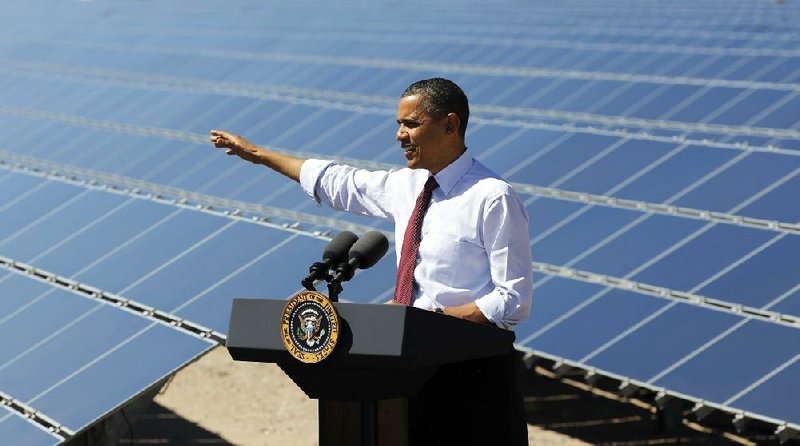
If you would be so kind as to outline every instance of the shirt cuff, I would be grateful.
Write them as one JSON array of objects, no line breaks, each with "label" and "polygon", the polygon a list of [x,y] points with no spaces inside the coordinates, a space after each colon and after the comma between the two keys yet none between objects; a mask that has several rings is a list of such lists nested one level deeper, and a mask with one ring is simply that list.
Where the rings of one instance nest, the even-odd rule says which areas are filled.
[{"label": "shirt cuff", "polygon": [[504,305],[496,297],[491,294],[478,299],[475,302],[478,308],[488,320],[497,326],[512,331],[513,327],[503,321],[504,317]]},{"label": "shirt cuff", "polygon": [[303,190],[318,204],[321,202],[316,192],[316,188],[319,182],[320,177],[326,168],[333,163],[333,161],[327,160],[311,159],[307,159],[302,164],[300,172],[300,184]]}]

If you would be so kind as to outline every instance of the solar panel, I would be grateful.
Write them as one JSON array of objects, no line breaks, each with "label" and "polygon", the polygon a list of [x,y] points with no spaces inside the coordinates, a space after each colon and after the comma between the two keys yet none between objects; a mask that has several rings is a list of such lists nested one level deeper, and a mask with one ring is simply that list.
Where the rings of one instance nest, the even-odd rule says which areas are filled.
[{"label": "solar panel", "polygon": [[61,438],[48,432],[36,425],[29,422],[18,413],[5,407],[0,407],[0,438],[9,439],[13,439],[21,444],[44,445],[55,445],[60,443]]},{"label": "solar panel", "polygon": [[[332,232],[375,228],[391,233],[391,223],[331,212],[315,205],[295,185],[265,169],[225,157],[208,147],[209,128],[231,129],[261,144],[303,157],[334,158],[366,168],[396,168],[402,162],[394,139],[396,97],[413,80],[440,75],[457,81],[469,95],[472,112],[467,140],[472,154],[514,184],[529,211],[536,288],[531,318],[516,328],[518,347],[537,357],[664,395],[773,424],[779,431],[800,430],[797,402],[800,312],[800,207],[795,204],[800,188],[800,35],[797,5],[760,2],[641,3],[619,2],[512,3],[404,4],[401,9],[420,12],[398,26],[395,4],[336,2],[309,4],[227,2],[225,15],[211,2],[184,1],[156,4],[85,2],[11,3],[3,6],[7,24],[0,33],[0,117],[10,135],[0,147],[0,327],[6,342],[1,352],[0,391],[9,404],[0,415],[0,438],[29,439],[31,444],[56,444],[80,432],[224,339],[232,296],[290,296]],[[345,287],[344,300],[381,303],[391,295],[396,265],[386,259]],[[81,398],[93,384],[103,386],[103,398]]]}]

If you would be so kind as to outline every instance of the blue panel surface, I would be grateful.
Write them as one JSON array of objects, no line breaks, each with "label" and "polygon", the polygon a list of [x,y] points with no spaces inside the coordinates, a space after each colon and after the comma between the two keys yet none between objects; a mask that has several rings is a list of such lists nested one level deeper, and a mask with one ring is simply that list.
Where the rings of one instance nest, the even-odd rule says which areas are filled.
[{"label": "blue panel surface", "polygon": [[623,277],[636,270],[655,258],[666,249],[671,247],[702,227],[704,222],[663,215],[653,215],[634,226],[614,240],[600,248],[574,265],[577,269],[596,272],[618,277]]},{"label": "blue panel surface", "polygon": [[738,316],[681,303],[673,302],[666,311],[615,343],[597,352],[593,352],[591,359],[583,359],[589,365],[644,381],[673,364],[741,320]]},{"label": "blue panel surface", "polygon": [[562,322],[538,337],[530,344],[534,349],[541,350],[566,358],[578,360],[651,313],[668,304],[665,300],[621,290],[612,290],[604,295]]},{"label": "blue panel surface", "polygon": [[536,242],[538,235],[534,233],[533,248],[539,261],[559,264],[571,261],[593,246],[602,242],[620,227],[631,222],[641,215],[631,210],[602,207],[592,207],[586,212],[549,235],[540,241]]},{"label": "blue panel surface", "polygon": [[617,115],[638,116],[637,111],[647,102],[647,98],[657,94],[659,87],[649,84],[633,84],[629,83],[619,87],[615,94],[609,95],[591,105],[591,111],[601,114],[612,115]]},{"label": "blue panel surface", "polygon": [[[117,408],[122,403],[150,387],[211,348],[213,344],[208,341],[182,333],[160,323],[151,322],[119,340],[117,346],[104,351],[93,360],[83,365],[79,373],[38,394],[33,404],[75,430],[97,421],[99,416]],[[72,401],[73,405],[64,405],[63,401]],[[129,366],[136,363],[136,367]]]},{"label": "blue panel surface", "polygon": [[680,146],[676,154],[666,159],[643,174],[614,195],[623,198],[657,203],[674,200],[673,198],[712,171],[736,156],[735,152],[726,151],[704,147],[690,146],[684,148]]},{"label": "blue panel surface", "polygon": [[[28,405],[58,420],[74,431],[80,430],[123,402],[131,398],[211,346],[210,342],[178,331],[173,328],[106,304],[60,289],[40,293],[41,298],[31,300],[32,304],[2,320],[0,327],[10,349],[4,349],[0,377],[0,389]],[[12,294],[23,295],[33,290],[18,286],[6,290]],[[18,282],[42,283],[26,277],[18,276]],[[90,391],[85,385],[104,387],[102,392]],[[159,332],[150,339],[140,335],[149,331]],[[64,405],[62,401],[72,401],[71,405]],[[128,367],[135,362],[138,367]]]},{"label": "blue panel surface", "polygon": [[704,282],[708,278],[724,269],[772,238],[774,234],[757,229],[718,224],[713,226],[709,226],[707,230],[681,246],[648,268],[633,277],[634,280],[680,290],[689,290]]},{"label": "blue panel surface", "polygon": [[559,145],[557,149],[550,151],[507,178],[512,181],[545,186],[560,179],[571,172],[582,163],[616,142],[615,138],[596,135],[576,134]]},{"label": "blue panel surface", "polygon": [[24,446],[49,446],[59,444],[62,439],[57,437],[32,423],[27,419],[5,407],[0,407],[0,439],[13,439],[15,445]]},{"label": "blue panel surface", "polygon": [[608,194],[608,191],[628,181],[633,175],[649,166],[675,147],[671,144],[642,140],[630,140],[623,143],[608,154],[592,164],[565,182],[558,187],[568,190],[586,192],[594,194]]},{"label": "blue panel surface", "polygon": [[601,285],[572,280],[551,276],[538,275],[535,279],[537,286],[530,316],[527,320],[522,322],[515,330],[518,336],[516,341],[530,348],[529,339],[540,331],[547,329],[548,325],[562,317],[576,307],[583,304],[590,298],[604,289]]},{"label": "blue panel surface", "polygon": [[[482,162],[497,173],[506,178],[508,177],[508,172],[516,169],[530,157],[535,156],[541,151],[552,150],[552,145],[556,145],[562,141],[568,139],[570,135],[554,131],[535,129],[531,129],[517,133],[515,138],[504,141],[501,149],[494,155],[487,158],[480,158]],[[521,176],[520,182],[531,184],[534,182],[532,178],[525,178]],[[481,150],[481,148],[476,147],[476,149]]]},{"label": "blue panel surface", "polygon": [[109,255],[113,255],[116,250],[145,233],[149,227],[168,216],[177,209],[140,200],[136,200],[94,226],[94,230],[71,239],[35,262],[35,266],[51,271],[64,276],[70,276],[79,272]]},{"label": "blue panel surface", "polygon": [[776,312],[795,315],[800,314],[800,285],[796,285],[790,292],[785,293],[773,302],[769,309]]},{"label": "blue panel surface", "polygon": [[[708,348],[668,374],[653,382],[653,384],[665,387],[710,401],[721,403],[755,382],[800,353],[800,332],[796,328],[778,325],[763,321],[752,320],[734,332]],[[764,348],[764,346],[776,346],[777,342],[781,348]]]},{"label": "blue panel surface", "polygon": [[319,135],[322,135],[351,118],[352,114],[347,112],[334,110],[326,110],[322,109],[310,114],[282,132],[276,132],[276,137],[270,142],[277,146],[297,149],[303,147],[309,142]]},{"label": "blue panel surface", "polygon": [[[14,363],[24,357],[26,353],[44,339],[49,337],[70,322],[79,318],[88,312],[98,304],[60,289],[49,289],[35,296],[29,295],[30,302],[21,309],[4,318],[0,324],[0,333],[5,337],[8,349],[4,349],[0,355],[1,366],[0,371],[4,371],[13,367]],[[11,289],[11,293],[17,293],[24,290],[17,290]]]},{"label": "blue panel surface", "polygon": [[795,96],[795,97],[773,111],[754,124],[761,127],[776,128],[787,128],[796,127],[798,120],[797,116],[800,111],[800,96]]},{"label": "blue panel surface", "polygon": [[[647,95],[652,99],[638,103],[642,98],[642,96],[623,97],[618,101],[609,101],[608,105],[601,108],[600,110],[609,114],[617,114],[629,109],[632,116],[648,119],[663,119],[665,113],[697,93],[700,87],[684,85],[659,85],[650,87],[653,91]],[[634,86],[631,91],[637,91]],[[636,107],[631,105],[636,103]]]},{"label": "blue panel surface", "polygon": [[[54,291],[53,287],[41,281],[31,280],[23,276],[4,270],[0,270],[0,284],[3,290],[3,299],[0,299],[0,312],[3,316],[0,320],[0,324],[13,317],[17,312],[22,310],[48,291]],[[7,353],[11,354],[14,350],[8,350]]]},{"label": "blue panel surface", "polygon": [[[238,115],[229,122],[229,125],[238,129],[241,134],[256,142],[263,138],[265,134],[263,129],[269,128],[273,120],[288,110],[285,104],[277,101],[264,100],[257,103],[254,108],[247,113],[242,115]],[[214,128],[219,128],[220,123],[211,127]]]},{"label": "blue panel surface", "polygon": [[333,121],[326,127],[316,127],[306,132],[312,138],[301,146],[304,151],[326,154],[344,154],[348,153],[352,156],[359,158],[363,156],[361,151],[369,148],[362,147],[363,142],[364,138],[373,133],[386,137],[386,144],[391,144],[391,128],[394,122],[390,117],[360,113],[354,113],[346,116],[342,116],[339,121]]},{"label": "blue panel surface", "polygon": [[768,307],[773,300],[779,297],[797,285],[797,274],[800,269],[800,235],[775,234],[757,254],[740,264],[734,269],[698,291],[699,294],[758,308]]},{"label": "blue panel surface", "polygon": [[26,262],[30,262],[34,257],[54,248],[69,238],[81,232],[90,230],[99,220],[108,216],[130,199],[125,197],[106,193],[91,191],[68,206],[61,209],[45,219],[28,226],[22,231],[17,232],[13,238],[7,238],[0,242],[0,254],[12,258]]},{"label": "blue panel surface", "polygon": [[[263,227],[247,223],[234,223],[230,226],[224,226],[222,231],[193,250],[176,259],[133,287],[124,291],[125,295],[138,301],[167,311],[171,311],[251,260],[261,255],[265,255],[286,239],[286,233],[282,231]],[[273,273],[264,276],[265,282],[284,278]]]},{"label": "blue panel surface", "polygon": [[711,120],[711,123],[726,125],[745,125],[752,121],[753,116],[757,114],[758,111],[766,109],[786,96],[788,93],[780,91],[760,91],[758,92],[753,92],[737,102],[728,109],[721,113]]},{"label": "blue panel surface", "polygon": [[624,85],[618,81],[593,81],[582,86],[582,88],[571,93],[563,98],[550,108],[555,109],[569,111],[583,111],[592,108],[593,105],[600,101],[608,95],[610,91],[616,90]]},{"label": "blue panel surface", "polygon": [[783,176],[792,172],[800,167],[800,157],[782,157],[760,153],[752,153],[728,169],[712,178],[696,189],[676,202],[677,205],[726,212],[769,187]]},{"label": "blue panel surface", "polygon": [[[257,257],[234,270],[177,307],[173,311],[178,315],[225,334],[228,330],[232,298],[239,297],[285,299],[293,295],[302,288],[300,282],[308,273],[308,267],[319,259],[319,255],[326,244],[321,240],[305,236],[294,236],[285,243],[273,249],[267,246],[262,249],[270,254],[261,257]],[[323,283],[318,288],[328,294]],[[350,285],[344,284],[345,289],[350,290]]]},{"label": "blue panel surface", "polygon": [[[15,356],[15,362],[5,365],[0,372],[0,388],[24,402],[34,401],[39,394],[79,369],[85,364],[122,342],[130,335],[146,326],[149,322],[145,319],[101,303],[96,303],[64,291],[58,290],[49,295],[52,299],[75,300],[86,307],[86,316],[77,324],[70,326],[64,325],[65,330],[30,351],[26,350],[23,355]],[[61,361],[51,361],[58,356],[66,359]],[[78,318],[73,316],[70,321]]]},{"label": "blue panel surface", "polygon": [[591,206],[587,204],[582,204],[577,202],[533,196],[527,199],[526,210],[529,215],[529,230],[531,238],[538,236],[548,229],[575,213]]},{"label": "blue panel surface", "polygon": [[24,230],[29,225],[41,218],[46,216],[58,207],[82,192],[81,188],[61,183],[42,181],[46,183],[40,183],[40,187],[33,186],[18,200],[13,199],[8,200],[5,206],[0,207],[0,242],[7,240]]},{"label": "blue panel surface", "polygon": [[147,228],[141,237],[131,241],[110,257],[93,266],[84,272],[75,276],[76,280],[113,292],[120,292],[126,287],[180,255],[229,222],[221,218],[189,210],[176,210],[164,219]]},{"label": "blue panel surface", "polygon": [[796,356],[784,364],[781,370],[765,382],[759,385],[749,392],[737,398],[730,403],[734,407],[754,413],[764,414],[771,417],[796,423],[800,423],[800,401],[797,397],[800,391],[800,356]]},{"label": "blue panel surface", "polygon": [[174,187],[205,193],[209,182],[214,181],[214,174],[221,171],[224,165],[225,160],[219,157],[210,156],[212,153],[201,153],[197,161],[191,168],[180,168],[177,162],[174,166],[175,170],[171,169],[163,172],[162,175],[174,175],[170,180],[169,184]]},{"label": "blue panel surface", "polygon": [[[147,174],[142,178],[148,181],[160,184],[174,185],[178,180],[182,179],[187,175],[187,171],[191,172],[198,168],[207,167],[208,163],[219,160],[209,157],[209,155],[213,149],[206,146],[202,146],[198,144],[183,144],[175,150],[181,153],[176,153],[163,161],[157,168]],[[192,185],[202,184],[202,180],[197,180]]]},{"label": "blue panel surface", "polygon": [[800,190],[800,175],[795,175],[782,184],[773,189],[748,206],[741,210],[741,214],[757,218],[795,223],[800,222],[800,206],[786,205],[796,198],[797,191]]},{"label": "blue panel surface", "polygon": [[150,172],[169,160],[173,156],[180,153],[180,148],[175,148],[173,143],[160,139],[149,137],[131,137],[126,138],[136,149],[135,153],[130,153],[127,163],[121,164],[117,163],[103,164],[98,165],[98,169],[105,171],[112,171],[129,177],[138,178],[145,178]]}]

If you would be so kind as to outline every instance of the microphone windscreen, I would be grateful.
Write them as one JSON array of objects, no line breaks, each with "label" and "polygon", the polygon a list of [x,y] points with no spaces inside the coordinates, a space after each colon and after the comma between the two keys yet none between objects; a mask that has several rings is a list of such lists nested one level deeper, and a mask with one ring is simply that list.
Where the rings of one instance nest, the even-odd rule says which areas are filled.
[{"label": "microphone windscreen", "polygon": [[337,235],[328,243],[323,252],[322,257],[323,261],[327,260],[331,260],[333,264],[336,264],[347,261],[349,251],[359,238],[352,232],[348,231],[343,231]]},{"label": "microphone windscreen", "polygon": [[362,269],[366,269],[371,267],[375,264],[385,255],[388,250],[389,244],[388,240],[383,233],[376,231],[369,231],[362,236],[351,248],[349,253],[349,257],[352,261],[354,259],[358,261],[358,268]]}]

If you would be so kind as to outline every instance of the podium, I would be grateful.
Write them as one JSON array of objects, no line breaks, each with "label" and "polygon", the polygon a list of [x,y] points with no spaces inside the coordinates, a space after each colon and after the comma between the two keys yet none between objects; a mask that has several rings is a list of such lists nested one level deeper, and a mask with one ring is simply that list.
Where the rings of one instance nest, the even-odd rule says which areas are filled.
[{"label": "podium", "polygon": [[[305,364],[292,357],[284,346],[280,329],[285,300],[236,298],[233,303],[226,347],[234,360],[275,363],[311,398],[319,400],[320,445],[357,444],[368,445],[388,443],[386,437],[400,438],[390,444],[404,444],[402,438],[408,438],[408,419],[403,398],[417,394],[441,365],[509,354],[513,350],[514,332],[403,305],[335,303],[341,325],[338,344],[330,356],[318,363]],[[382,400],[393,400],[392,404],[376,404]]]}]

